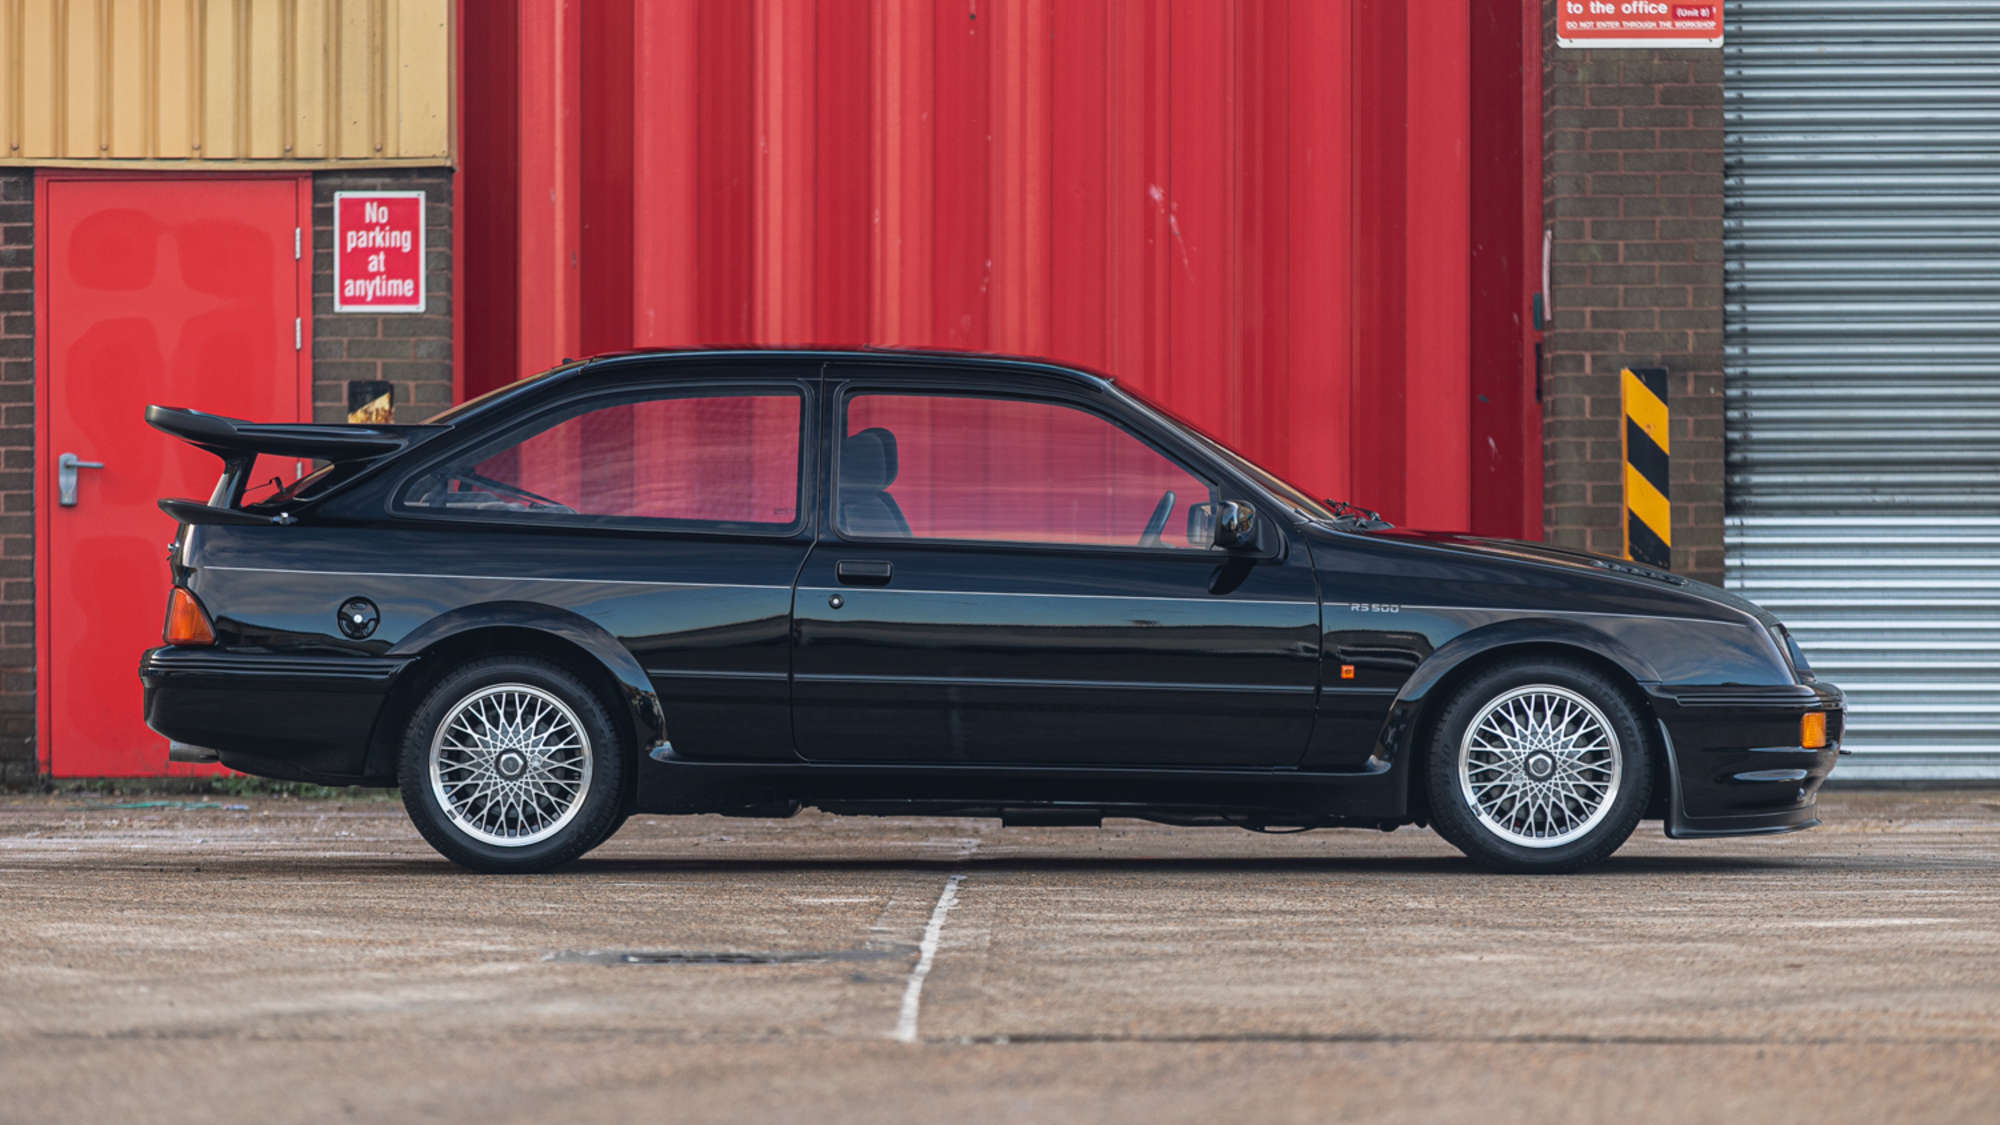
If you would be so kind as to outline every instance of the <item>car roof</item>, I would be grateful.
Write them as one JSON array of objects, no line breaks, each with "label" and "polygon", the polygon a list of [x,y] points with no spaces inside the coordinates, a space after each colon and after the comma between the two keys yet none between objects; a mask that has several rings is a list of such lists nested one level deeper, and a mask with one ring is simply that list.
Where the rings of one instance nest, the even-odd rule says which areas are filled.
[{"label": "car roof", "polygon": [[1030,378],[1051,379],[1098,391],[1109,390],[1115,381],[1111,377],[1042,359],[980,352],[889,348],[737,347],[700,349],[634,349],[603,353],[579,359],[566,359],[557,366],[494,389],[446,410],[432,421],[462,424],[506,413],[517,403],[565,393],[579,384],[613,386],[625,367],[649,376],[670,375],[677,364],[713,361],[747,361],[775,359],[813,363],[843,362],[865,364],[878,371],[899,366],[936,368],[940,366],[990,374],[1016,374]]},{"label": "car roof", "polygon": [[879,365],[915,364],[972,367],[984,370],[1019,369],[1065,377],[1096,385],[1108,385],[1116,381],[1112,376],[1042,358],[991,352],[899,348],[739,347],[708,349],[628,349],[597,354],[578,363],[578,369],[664,360],[781,358],[817,362],[857,362]]}]

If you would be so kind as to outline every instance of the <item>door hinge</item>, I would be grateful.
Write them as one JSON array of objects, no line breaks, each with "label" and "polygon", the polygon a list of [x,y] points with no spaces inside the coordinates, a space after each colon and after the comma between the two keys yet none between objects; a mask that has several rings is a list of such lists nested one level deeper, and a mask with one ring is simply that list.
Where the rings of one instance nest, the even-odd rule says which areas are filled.
[{"label": "door hinge", "polygon": [[294,317],[294,343],[295,351],[302,350],[302,318]]},{"label": "door hinge", "polygon": [[302,228],[295,226],[294,233],[294,257],[295,261],[302,259]]}]

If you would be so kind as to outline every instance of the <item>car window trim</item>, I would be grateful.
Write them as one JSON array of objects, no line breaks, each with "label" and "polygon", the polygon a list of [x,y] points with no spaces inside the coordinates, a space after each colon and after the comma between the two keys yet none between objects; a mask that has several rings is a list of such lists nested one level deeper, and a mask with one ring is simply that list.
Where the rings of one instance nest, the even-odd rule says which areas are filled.
[{"label": "car window trim", "polygon": [[[818,381],[803,374],[782,376],[720,376],[714,379],[635,382],[631,385],[603,388],[550,402],[520,420],[481,433],[467,441],[436,453],[391,481],[384,494],[384,510],[389,519],[403,522],[505,527],[515,530],[569,530],[635,532],[683,537],[725,536],[765,540],[810,537],[816,518],[815,488]],[[722,521],[673,520],[657,517],[518,512],[495,514],[404,506],[400,499],[411,482],[453,460],[501,447],[559,412],[568,415],[542,429],[611,405],[675,398],[716,397],[715,391],[734,392],[737,397],[789,395],[798,397],[800,409],[794,520],[785,525]]]},{"label": "car window trim", "polygon": [[1047,403],[1081,411],[1106,422],[1209,486],[1213,493],[1226,498],[1232,481],[1227,475],[1219,481],[1211,468],[1201,468],[1132,424],[1084,396],[1065,393],[1061,388],[1020,388],[983,380],[966,382],[926,377],[929,372],[913,371],[901,378],[871,378],[869,373],[842,372],[830,365],[826,373],[831,383],[827,397],[827,438],[828,452],[823,515],[827,532],[842,542],[863,545],[933,545],[946,547],[1051,552],[1085,551],[1093,554],[1128,555],[1151,559],[1165,557],[1212,561],[1226,557],[1271,558],[1274,552],[1233,552],[1218,548],[1143,547],[1139,545],[1045,542],[1005,539],[963,539],[917,536],[859,536],[846,533],[839,521],[839,458],[850,400],[862,394],[998,399]]}]

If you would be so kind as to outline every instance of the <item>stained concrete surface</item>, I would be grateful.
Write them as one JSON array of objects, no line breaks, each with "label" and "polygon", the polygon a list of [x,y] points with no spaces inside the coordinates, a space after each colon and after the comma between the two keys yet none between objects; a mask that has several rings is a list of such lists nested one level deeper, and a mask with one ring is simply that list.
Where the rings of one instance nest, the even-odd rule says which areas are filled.
[{"label": "stained concrete surface", "polygon": [[[248,800],[246,808],[114,808],[132,799],[73,795],[0,798],[0,1121],[614,1120],[953,1121],[1104,1119],[1175,1121],[2000,1121],[2000,790],[1828,794],[1823,829],[1782,838],[1671,842],[1650,823],[1602,870],[1567,878],[1478,874],[1429,832],[1323,832],[1287,837],[1114,822],[1105,829],[1000,829],[992,821],[640,819],[570,871],[547,877],[472,877],[430,853],[391,800]],[[928,926],[937,940],[920,990],[909,986]],[[894,1038],[906,1011],[916,1016],[912,1043]],[[953,874],[957,901],[940,916],[939,897]]]}]

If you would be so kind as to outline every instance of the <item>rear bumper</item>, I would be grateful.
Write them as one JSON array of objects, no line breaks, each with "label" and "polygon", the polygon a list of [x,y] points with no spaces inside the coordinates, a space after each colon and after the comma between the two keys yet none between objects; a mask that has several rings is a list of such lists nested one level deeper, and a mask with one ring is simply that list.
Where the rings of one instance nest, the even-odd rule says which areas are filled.
[{"label": "rear bumper", "polygon": [[[1838,759],[1845,715],[1844,696],[1836,686],[1816,683],[1759,687],[1653,687],[1649,692],[1666,744],[1671,791],[1666,820],[1667,835],[1678,838],[1783,833],[1817,826],[1816,794]],[[1828,746],[1812,750],[1798,745],[1800,717],[1813,710],[1827,713]]]},{"label": "rear bumper", "polygon": [[144,653],[138,670],[144,689],[144,717],[149,728],[171,740],[217,751],[224,766],[262,776],[327,784],[386,783],[366,775],[367,750],[374,726],[393,682],[409,659],[401,657],[322,657],[229,652],[215,649],[162,647]]}]

